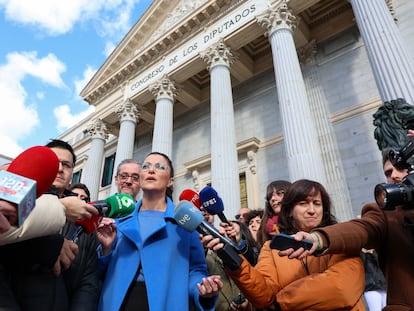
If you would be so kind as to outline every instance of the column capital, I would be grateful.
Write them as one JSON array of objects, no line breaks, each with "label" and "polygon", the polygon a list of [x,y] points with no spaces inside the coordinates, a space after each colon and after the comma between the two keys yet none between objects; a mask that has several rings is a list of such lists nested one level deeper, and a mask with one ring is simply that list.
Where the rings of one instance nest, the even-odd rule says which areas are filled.
[{"label": "column capital", "polygon": [[106,123],[100,119],[97,119],[88,125],[87,129],[88,133],[93,137],[91,138],[100,138],[104,140],[106,140],[108,137],[109,132],[110,128]]},{"label": "column capital", "polygon": [[120,121],[129,120],[133,121],[133,122],[137,123],[141,115],[141,111],[131,100],[127,99],[122,103],[115,107],[115,112],[120,120]]},{"label": "column capital", "polygon": [[299,61],[302,66],[313,65],[317,62],[316,61],[315,57],[317,53],[317,47],[316,42],[314,39],[297,51]]},{"label": "column capital", "polygon": [[270,9],[261,15],[257,16],[256,19],[257,23],[262,27],[266,28],[269,35],[275,31],[281,29],[288,29],[293,32],[297,26],[299,20],[298,19],[289,8],[286,1],[284,1],[273,9]]},{"label": "column capital", "polygon": [[200,52],[200,56],[203,61],[207,63],[210,68],[219,65],[223,65],[229,67],[233,63],[236,58],[229,47],[225,44],[224,39],[220,39],[217,44],[210,47],[205,51]]},{"label": "column capital", "polygon": [[177,93],[177,87],[175,81],[171,80],[168,76],[169,75],[164,75],[161,79],[148,86],[149,91],[153,94],[153,95],[156,99],[165,98],[169,99],[173,101]]}]

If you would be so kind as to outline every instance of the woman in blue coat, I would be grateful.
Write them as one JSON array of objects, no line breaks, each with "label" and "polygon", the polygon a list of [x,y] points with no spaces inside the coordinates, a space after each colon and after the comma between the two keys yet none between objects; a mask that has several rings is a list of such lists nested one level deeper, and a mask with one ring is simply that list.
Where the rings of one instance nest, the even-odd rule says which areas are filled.
[{"label": "woman in blue coat", "polygon": [[98,229],[98,237],[101,243],[98,249],[100,267],[103,274],[103,285],[98,309],[102,311],[125,310],[147,310],[156,311],[175,310],[179,311],[196,309],[201,310],[213,310],[216,302],[218,293],[223,286],[219,276],[208,276],[203,247],[197,232],[189,232],[177,225],[174,219],[174,205],[171,199],[174,171],[171,161],[166,155],[156,152],[151,152],[145,159],[141,167],[139,180],[143,195],[141,200],[137,202],[135,211],[130,215],[117,220],[105,218]]}]

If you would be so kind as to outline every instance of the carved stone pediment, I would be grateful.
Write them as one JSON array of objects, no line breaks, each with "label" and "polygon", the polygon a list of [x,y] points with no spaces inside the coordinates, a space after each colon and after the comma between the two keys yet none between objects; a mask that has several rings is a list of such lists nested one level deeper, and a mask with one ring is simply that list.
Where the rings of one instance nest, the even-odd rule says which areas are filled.
[{"label": "carved stone pediment", "polygon": [[143,47],[139,49],[136,53],[143,49],[150,43],[154,41],[164,34],[178,23],[183,20],[196,9],[204,3],[208,1],[205,0],[181,0],[177,7],[170,13],[168,14],[166,19],[157,30],[153,33],[151,37]]}]

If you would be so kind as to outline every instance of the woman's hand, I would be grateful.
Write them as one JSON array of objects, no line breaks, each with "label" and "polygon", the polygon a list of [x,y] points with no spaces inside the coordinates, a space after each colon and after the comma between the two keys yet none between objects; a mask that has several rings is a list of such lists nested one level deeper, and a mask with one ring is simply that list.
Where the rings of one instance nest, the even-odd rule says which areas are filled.
[{"label": "woman's hand", "polygon": [[248,311],[252,310],[251,305],[247,299],[245,299],[239,304],[237,303],[233,300],[230,305],[229,310],[234,311],[240,310],[244,311]]},{"label": "woman's hand", "polygon": [[115,240],[117,233],[116,225],[114,219],[110,218],[104,217],[98,227],[96,233],[97,231],[97,236],[102,248],[101,253],[102,257],[108,254],[112,249],[113,244]]},{"label": "woman's hand", "polygon": [[230,224],[222,222],[220,224],[220,234],[225,235],[227,236],[237,244],[240,240],[241,239],[240,230],[240,226],[237,224],[239,223],[231,222],[230,220]]},{"label": "woman's hand", "polygon": [[64,270],[68,269],[75,258],[77,256],[79,249],[77,244],[70,240],[64,239],[60,253],[60,254],[54,265],[53,270],[53,274],[54,272],[55,276],[60,276],[63,267]]},{"label": "woman's hand", "polygon": [[198,284],[197,285],[199,292],[200,296],[206,298],[214,297],[215,296],[219,293],[223,286],[223,284],[219,275],[213,275],[202,279],[202,283]]}]

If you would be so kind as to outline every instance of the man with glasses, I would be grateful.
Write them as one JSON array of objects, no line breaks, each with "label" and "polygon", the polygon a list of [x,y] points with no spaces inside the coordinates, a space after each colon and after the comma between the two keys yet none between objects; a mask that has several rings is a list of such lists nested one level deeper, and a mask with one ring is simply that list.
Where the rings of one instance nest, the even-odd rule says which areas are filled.
[{"label": "man with glasses", "polygon": [[117,192],[131,195],[136,201],[138,194],[140,191],[139,177],[140,171],[140,165],[137,160],[131,159],[125,159],[119,163],[117,170],[117,173],[115,177],[115,183],[117,187]]},{"label": "man with glasses", "polygon": [[239,208],[241,209],[237,212],[239,213],[235,215],[236,220],[237,220],[243,223],[247,224],[247,220],[245,216],[250,212],[250,209],[248,208]]}]

